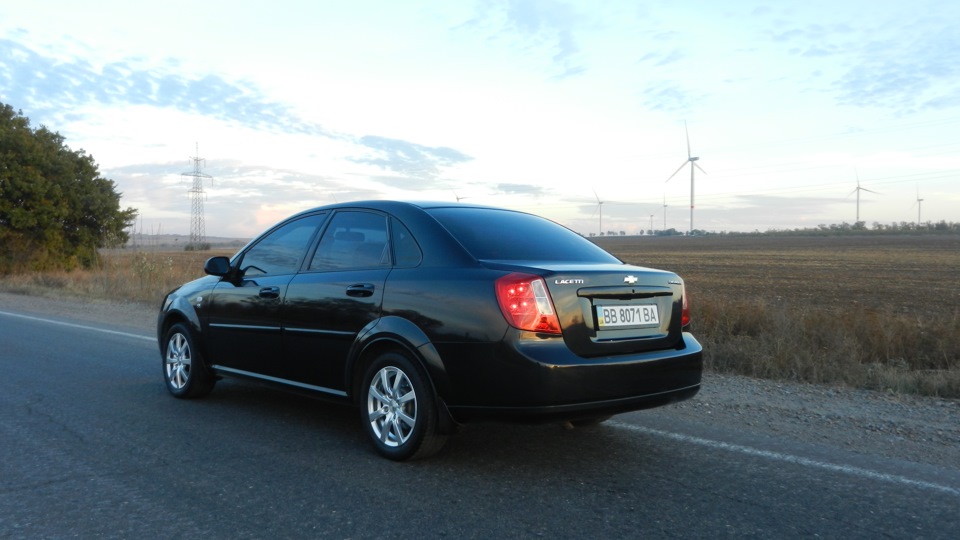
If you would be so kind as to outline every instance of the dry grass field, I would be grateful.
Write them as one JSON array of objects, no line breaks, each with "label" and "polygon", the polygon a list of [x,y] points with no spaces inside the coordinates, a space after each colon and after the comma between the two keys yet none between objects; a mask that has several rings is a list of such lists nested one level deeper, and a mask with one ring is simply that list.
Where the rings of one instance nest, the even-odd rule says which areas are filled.
[{"label": "dry grass field", "polygon": [[203,264],[206,259],[215,255],[232,255],[237,249],[215,249],[203,252],[153,248],[149,249],[127,249],[107,250],[101,253],[101,263],[99,268],[91,270],[80,270],[0,276],[0,289],[9,292],[34,295],[84,297],[94,298],[117,302],[135,302],[153,306],[158,305],[166,293],[185,282],[203,276]]},{"label": "dry grass field", "polygon": [[[960,236],[925,236],[735,237],[602,237],[594,241],[627,262],[675,271],[685,279],[692,301],[694,332],[704,345],[708,369],[766,378],[792,380],[960,398]],[[154,307],[172,287],[201,275],[203,260],[215,254],[233,254],[236,246],[205,252],[187,252],[173,248],[129,249],[104,252],[101,267],[95,270],[0,277],[0,289],[27,294],[66,295],[138,302]]]},{"label": "dry grass field", "polygon": [[764,377],[836,384],[957,398],[960,392],[960,236],[925,236],[729,237],[604,237],[595,241],[627,262],[675,271],[684,278],[691,296],[695,333],[703,342],[711,369]]}]

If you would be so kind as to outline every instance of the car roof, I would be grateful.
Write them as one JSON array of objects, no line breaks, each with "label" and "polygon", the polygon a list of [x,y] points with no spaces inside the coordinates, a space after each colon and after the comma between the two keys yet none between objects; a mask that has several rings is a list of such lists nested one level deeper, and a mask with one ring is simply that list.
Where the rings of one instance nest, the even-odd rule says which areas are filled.
[{"label": "car roof", "polygon": [[445,201],[433,201],[427,200],[419,201],[383,200],[376,199],[372,200],[364,200],[341,202],[321,206],[306,210],[300,213],[307,213],[325,210],[344,208],[362,208],[377,209],[387,211],[405,207],[409,208],[430,209],[451,207],[464,208],[478,208],[495,209],[500,210],[501,208],[486,205],[482,205]]},{"label": "car roof", "polygon": [[304,215],[318,212],[342,209],[355,209],[359,208],[377,210],[393,214],[399,217],[409,216],[411,211],[423,211],[440,208],[475,209],[483,209],[523,213],[527,212],[494,206],[445,201],[417,201],[385,200],[376,199],[372,200],[364,200],[341,202],[315,207],[287,216],[284,221]]}]

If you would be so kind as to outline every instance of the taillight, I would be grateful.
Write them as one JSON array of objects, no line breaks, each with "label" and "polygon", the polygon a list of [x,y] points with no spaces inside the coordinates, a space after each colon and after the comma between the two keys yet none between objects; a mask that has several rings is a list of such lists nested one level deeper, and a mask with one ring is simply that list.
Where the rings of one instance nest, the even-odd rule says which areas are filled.
[{"label": "taillight", "polygon": [[688,326],[691,322],[691,318],[688,295],[685,289],[685,285],[683,285],[681,289],[682,299],[682,327]]},{"label": "taillight", "polygon": [[513,326],[522,330],[544,333],[561,334],[558,317],[555,312],[543,279],[533,275],[517,273],[513,273],[496,280],[496,294],[499,305],[507,321]]}]

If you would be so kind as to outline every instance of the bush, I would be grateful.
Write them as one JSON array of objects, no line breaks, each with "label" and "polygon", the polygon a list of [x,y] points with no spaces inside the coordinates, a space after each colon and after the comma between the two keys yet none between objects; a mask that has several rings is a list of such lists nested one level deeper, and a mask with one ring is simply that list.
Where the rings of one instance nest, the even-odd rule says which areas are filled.
[{"label": "bush", "polygon": [[58,269],[91,268],[98,263],[98,248],[122,245],[127,239],[126,229],[137,215],[134,209],[119,210],[120,197],[112,181],[101,177],[93,159],[82,151],[72,151],[65,144],[62,136],[43,127],[32,129],[27,118],[0,102],[0,225],[0,275],[17,272],[48,271]]}]

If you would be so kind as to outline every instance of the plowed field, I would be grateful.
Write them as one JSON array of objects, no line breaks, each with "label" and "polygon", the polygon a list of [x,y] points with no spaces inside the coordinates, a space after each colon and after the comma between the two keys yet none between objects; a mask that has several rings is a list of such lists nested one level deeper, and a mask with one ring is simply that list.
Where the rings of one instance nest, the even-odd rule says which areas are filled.
[{"label": "plowed field", "polygon": [[627,262],[674,271],[684,278],[694,303],[699,298],[752,300],[760,297],[768,302],[827,309],[856,306],[869,310],[893,311],[925,317],[952,316],[960,310],[960,236],[926,236],[734,237],[608,237],[594,239],[598,244]]}]

